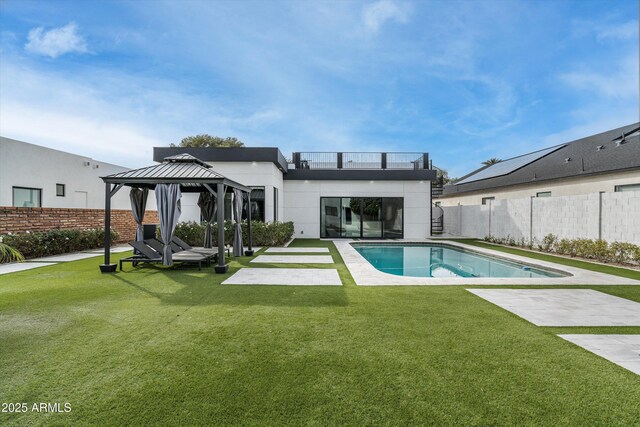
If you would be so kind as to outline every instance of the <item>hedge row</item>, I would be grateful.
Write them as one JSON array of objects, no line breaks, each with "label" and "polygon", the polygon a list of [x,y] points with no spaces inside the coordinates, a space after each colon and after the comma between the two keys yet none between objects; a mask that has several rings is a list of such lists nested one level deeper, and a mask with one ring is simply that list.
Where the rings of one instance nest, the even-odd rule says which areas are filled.
[{"label": "hedge row", "polygon": [[503,244],[511,246],[518,246],[545,252],[597,260],[601,262],[613,262],[623,264],[640,264],[640,247],[634,244],[623,242],[617,242],[609,243],[605,240],[581,239],[559,239],[556,235],[548,234],[543,238],[541,242],[536,241],[532,242],[524,239],[517,240],[509,236],[505,238],[500,238],[493,236],[486,236],[483,240],[493,243]]},{"label": "hedge row", "polygon": [[[15,234],[10,234],[2,236],[2,242],[12,247],[20,252],[27,259],[54,255],[104,247],[104,229],[92,229],[88,230],[53,230],[41,232],[30,232]],[[112,242],[118,238],[118,233],[111,229],[111,236]]]},{"label": "hedge row", "polygon": [[[253,246],[282,246],[292,238],[294,231],[294,227],[292,222],[273,222],[267,223],[259,221],[251,221],[252,239]],[[175,231],[175,235],[189,244],[193,246],[202,246],[204,241],[206,225],[194,222],[183,222],[178,224]],[[225,231],[225,244],[231,245],[233,242],[234,231],[233,222],[227,220],[224,227]],[[247,221],[243,221],[241,225],[243,236],[243,243],[246,247],[248,241],[247,226]],[[214,223],[211,228],[213,244],[217,246],[217,224]]]}]

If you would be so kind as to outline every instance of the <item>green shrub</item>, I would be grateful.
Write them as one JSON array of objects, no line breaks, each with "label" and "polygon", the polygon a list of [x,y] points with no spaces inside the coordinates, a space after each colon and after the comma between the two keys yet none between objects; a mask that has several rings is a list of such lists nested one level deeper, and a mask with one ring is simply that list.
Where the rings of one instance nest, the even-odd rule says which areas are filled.
[{"label": "green shrub", "polygon": [[[252,237],[252,242],[253,246],[282,246],[292,238],[294,231],[294,227],[292,222],[274,222],[266,223],[259,221],[251,221]],[[177,225],[175,235],[189,244],[193,246],[203,246],[206,226],[195,222],[182,222]],[[225,244],[231,245],[233,243],[234,231],[234,225],[232,221],[225,221]],[[247,221],[243,221],[241,225],[243,236],[243,243],[246,247],[248,240],[248,226]],[[217,224],[214,223],[211,228],[213,245],[217,245]]]},{"label": "green shrub", "polygon": [[[562,239],[558,240],[557,236],[548,233],[543,239],[541,243],[537,245],[537,249],[544,252],[552,252],[573,257],[577,256],[582,258],[593,259],[603,262],[630,263],[640,264],[640,247],[634,244],[622,242],[615,242],[610,244],[604,240],[582,239]],[[489,242],[531,248],[533,247],[533,242],[528,242],[523,238],[516,242],[509,236],[502,238],[488,235],[483,239]]]},{"label": "green shrub", "polygon": [[[89,230],[53,230],[41,232],[29,232],[16,234],[12,234],[3,236],[3,242],[19,251],[26,258],[35,258],[85,250],[103,247],[104,243],[104,229],[91,229]],[[118,232],[111,230],[111,240],[114,241],[118,239]]]},{"label": "green shrub", "polygon": [[636,245],[630,243],[622,242],[612,242],[609,248],[610,252],[610,256],[613,261],[619,263],[628,263],[633,261],[640,262],[640,248]]},{"label": "green shrub", "polygon": [[558,240],[557,236],[553,234],[547,234],[543,239],[541,244],[538,245],[538,249],[541,251],[548,252],[554,251],[553,250]]}]

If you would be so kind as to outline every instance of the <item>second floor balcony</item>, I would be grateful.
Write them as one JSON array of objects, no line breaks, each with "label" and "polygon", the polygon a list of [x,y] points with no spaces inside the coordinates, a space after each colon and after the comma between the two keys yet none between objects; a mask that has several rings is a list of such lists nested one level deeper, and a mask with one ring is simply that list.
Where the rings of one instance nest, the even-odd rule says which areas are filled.
[{"label": "second floor balcony", "polygon": [[382,169],[405,170],[410,170],[431,169],[428,153],[406,152],[293,152],[293,164],[288,167],[298,169],[332,170],[339,169],[361,169],[378,170]]}]

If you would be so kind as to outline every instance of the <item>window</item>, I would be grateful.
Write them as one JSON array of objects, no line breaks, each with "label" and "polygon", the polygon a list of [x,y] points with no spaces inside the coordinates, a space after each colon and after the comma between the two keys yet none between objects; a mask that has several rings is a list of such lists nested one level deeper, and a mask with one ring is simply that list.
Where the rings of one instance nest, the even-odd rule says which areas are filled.
[{"label": "window", "polygon": [[56,184],[56,196],[61,197],[65,197],[65,184]]},{"label": "window", "polygon": [[320,219],[321,237],[384,238],[403,238],[403,211],[404,199],[400,197],[320,197]]},{"label": "window", "polygon": [[540,192],[536,193],[536,197],[551,197],[552,194],[551,191],[546,191],[548,192]]},{"label": "window", "polygon": [[[264,187],[251,187],[251,217],[252,221],[265,221],[265,191]],[[245,202],[243,206],[243,210],[242,219],[245,220],[247,219],[247,200],[245,197]]]},{"label": "window", "polygon": [[13,207],[41,207],[41,195],[42,190],[35,188],[17,187],[13,187]]},{"label": "window", "polygon": [[640,183],[638,184],[619,185],[615,186],[615,192],[637,191],[640,191]]},{"label": "window", "polygon": [[274,222],[278,220],[278,190],[275,186],[273,189],[274,190],[273,197],[273,203],[274,207],[273,218]]},{"label": "window", "polygon": [[495,200],[495,197],[483,197],[482,200],[482,205],[487,205],[489,201],[494,200]]}]

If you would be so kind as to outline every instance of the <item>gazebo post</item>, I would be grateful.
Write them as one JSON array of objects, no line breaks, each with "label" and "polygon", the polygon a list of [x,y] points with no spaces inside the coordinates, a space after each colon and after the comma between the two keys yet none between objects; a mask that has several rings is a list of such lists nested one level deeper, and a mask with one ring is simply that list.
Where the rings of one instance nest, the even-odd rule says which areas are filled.
[{"label": "gazebo post", "polygon": [[110,225],[111,203],[111,192],[112,192],[110,183],[105,183],[105,235],[104,258],[104,263],[99,266],[102,273],[111,272],[115,272],[117,265],[110,263],[110,246],[111,242],[110,235]]},{"label": "gazebo post", "polygon": [[247,192],[248,203],[247,208],[247,217],[248,225],[247,223],[248,245],[248,250],[245,251],[245,256],[253,256],[254,252],[252,248],[251,219],[252,221],[251,214],[251,191]]},{"label": "gazebo post", "polygon": [[225,274],[228,270],[228,264],[225,263],[224,218],[225,186],[224,184],[218,182],[217,187],[216,207],[217,205],[217,230],[218,252],[218,263],[214,268],[216,273]]}]

